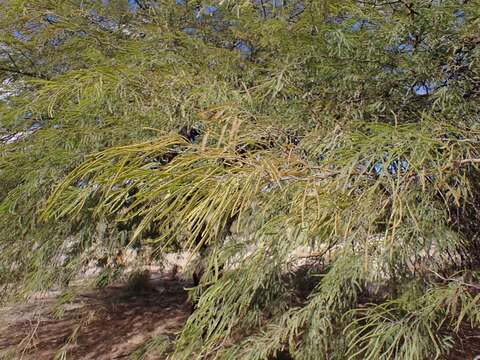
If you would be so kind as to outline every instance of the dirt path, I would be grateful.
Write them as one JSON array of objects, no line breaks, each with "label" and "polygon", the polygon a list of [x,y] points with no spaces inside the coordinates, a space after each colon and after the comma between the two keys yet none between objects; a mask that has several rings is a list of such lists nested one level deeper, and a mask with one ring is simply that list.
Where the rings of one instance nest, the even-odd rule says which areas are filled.
[{"label": "dirt path", "polygon": [[[135,294],[126,287],[114,286],[77,296],[74,302],[69,304],[63,317],[59,319],[51,315],[52,299],[42,299],[25,306],[5,309],[0,312],[0,354],[13,345],[17,345],[19,352],[13,355],[13,359],[37,360],[52,359],[65,353],[65,359],[90,359],[99,360],[128,359],[129,355],[154,336],[163,335],[171,337],[179,330],[186,319],[189,307],[184,289],[185,283],[158,278],[151,281],[151,287],[139,294]],[[39,307],[44,310],[38,312]]]}]

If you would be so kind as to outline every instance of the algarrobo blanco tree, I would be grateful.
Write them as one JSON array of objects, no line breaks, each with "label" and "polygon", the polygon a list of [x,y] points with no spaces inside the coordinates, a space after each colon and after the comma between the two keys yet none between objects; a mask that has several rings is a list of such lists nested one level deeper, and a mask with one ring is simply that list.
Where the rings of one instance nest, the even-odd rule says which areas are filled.
[{"label": "algarrobo blanco tree", "polygon": [[[2,5],[0,79],[16,83],[16,93],[0,104],[0,121],[6,135],[28,130],[22,139],[0,143],[0,282],[9,294],[25,294],[61,283],[65,287],[95,255],[105,267],[101,280],[118,270],[111,261],[120,249],[130,246],[155,249],[147,261],[158,261],[166,251],[185,249],[205,255],[206,270],[193,294],[198,303],[179,336],[173,358],[264,359],[286,351],[295,359],[428,359],[447,352],[461,325],[480,326],[478,227],[480,143],[479,119],[480,73],[480,4],[476,1],[265,1],[223,1],[217,4],[176,1],[134,2],[112,2],[5,0]],[[101,256],[92,252],[100,244],[105,249]]]}]

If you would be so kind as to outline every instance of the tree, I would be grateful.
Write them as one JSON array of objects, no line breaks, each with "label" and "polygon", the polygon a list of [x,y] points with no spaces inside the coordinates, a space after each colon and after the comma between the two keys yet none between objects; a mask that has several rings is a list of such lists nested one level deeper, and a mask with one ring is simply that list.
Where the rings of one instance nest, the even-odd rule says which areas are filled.
[{"label": "tree", "polygon": [[199,286],[191,293],[198,303],[176,342],[175,358],[264,359],[283,352],[296,359],[427,359],[446,353],[463,323],[478,328],[480,316],[478,229],[480,142],[478,109],[480,90],[479,58],[480,26],[478,1],[434,0],[390,1],[223,1],[216,4],[182,1],[129,2],[39,1],[6,0],[0,17],[2,52],[0,76],[16,87],[14,93],[0,104],[0,119],[7,135],[0,147],[0,281],[9,294],[25,294],[57,284],[67,285],[91,259],[93,249],[103,246],[104,280],[119,270],[112,260],[122,247],[153,248],[149,261],[160,261],[164,252],[184,249],[203,254],[206,264]]}]

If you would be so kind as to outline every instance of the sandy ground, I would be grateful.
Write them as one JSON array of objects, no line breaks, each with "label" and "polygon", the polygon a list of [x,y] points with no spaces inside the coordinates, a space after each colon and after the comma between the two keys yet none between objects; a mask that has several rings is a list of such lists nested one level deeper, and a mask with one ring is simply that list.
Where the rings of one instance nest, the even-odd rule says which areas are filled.
[{"label": "sandy ground", "polygon": [[[152,279],[149,288],[139,293],[135,293],[125,286],[110,286],[104,289],[89,292],[78,295],[72,303],[68,305],[61,319],[55,318],[51,312],[53,298],[38,299],[27,305],[19,307],[2,309],[0,313],[0,357],[16,344],[18,352],[10,358],[30,360],[57,359],[90,359],[101,360],[126,359],[145,342],[158,335],[165,335],[172,338],[185,322],[189,309],[184,283],[158,277]],[[162,356],[153,354],[145,359],[162,359]],[[70,344],[63,347],[70,340]]]},{"label": "sandy ground", "polygon": [[[186,320],[190,308],[184,288],[190,284],[175,280],[166,279],[158,275],[153,275],[147,289],[136,293],[126,286],[116,285],[93,291],[81,292],[66,306],[64,315],[59,319],[52,315],[53,294],[38,298],[26,305],[0,309],[0,357],[15,345],[19,351],[8,359],[42,360],[53,359],[67,360],[101,360],[130,359],[130,355],[137,350],[150,339],[160,335],[173,339]],[[466,327],[460,333],[455,346],[446,360],[478,360],[474,357],[480,354],[480,331]],[[143,358],[144,360],[165,359],[163,355],[154,352]]]}]

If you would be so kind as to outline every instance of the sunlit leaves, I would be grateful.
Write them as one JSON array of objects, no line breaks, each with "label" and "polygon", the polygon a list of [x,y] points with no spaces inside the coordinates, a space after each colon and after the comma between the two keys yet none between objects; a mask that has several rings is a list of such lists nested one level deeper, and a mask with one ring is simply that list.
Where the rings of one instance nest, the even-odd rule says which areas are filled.
[{"label": "sunlit leaves", "polygon": [[[10,286],[14,277],[21,293],[67,283],[91,261],[99,260],[93,249],[100,249],[105,270],[97,279],[100,286],[120,275],[122,266],[113,261],[116,251],[127,246],[152,250],[147,262],[156,261],[167,251],[187,250],[205,256],[202,282],[190,293],[198,302],[177,343],[175,356],[182,358],[202,357],[262,359],[286,351],[296,359],[386,358],[413,359],[443,354],[452,343],[450,335],[466,323],[478,326],[478,300],[475,275],[455,272],[476,266],[478,258],[478,167],[480,154],[478,124],[479,69],[478,56],[478,3],[453,1],[369,2],[343,1],[268,2],[230,1],[203,3],[160,1],[128,10],[128,2],[10,1],[0,21],[2,49],[0,77],[16,90],[0,106],[1,135],[16,140],[0,142],[0,216],[0,280]],[[35,125],[37,130],[17,139],[14,135],[27,133]]]}]

